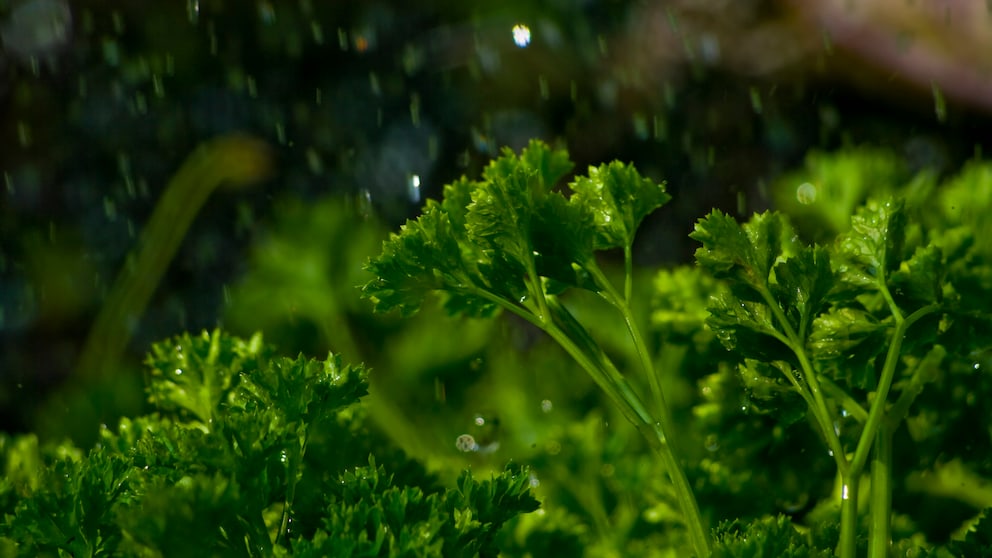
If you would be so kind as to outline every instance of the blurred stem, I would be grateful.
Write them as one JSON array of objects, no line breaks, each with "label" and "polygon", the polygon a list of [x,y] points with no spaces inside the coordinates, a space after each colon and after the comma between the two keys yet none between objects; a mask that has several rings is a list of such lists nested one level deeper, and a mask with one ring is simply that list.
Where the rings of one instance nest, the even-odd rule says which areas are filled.
[{"label": "blurred stem", "polygon": [[913,402],[922,392],[926,383],[932,382],[937,376],[939,367],[948,352],[942,345],[935,345],[917,366],[908,384],[902,389],[898,398],[890,408],[887,414],[886,426],[894,432],[906,417]]},{"label": "blurred stem", "polygon": [[271,171],[272,161],[268,146],[260,140],[241,135],[229,135],[212,140],[198,147],[187,159],[167,185],[142,233],[136,248],[127,258],[103,304],[85,343],[77,367],[77,375],[87,381],[113,373],[118,366],[118,361],[150,299],[195,217],[211,193],[222,184],[237,186],[250,184],[265,178]]},{"label": "blurred stem", "polygon": [[629,305],[632,299],[632,283],[633,279],[632,256],[632,246],[628,245],[624,245],[624,275],[625,279],[624,286],[624,296],[623,300],[626,305]]},{"label": "blurred stem", "polygon": [[835,400],[839,402],[844,409],[860,423],[866,422],[868,417],[868,412],[851,396],[827,377],[820,377],[821,385],[826,393]]},{"label": "blurred stem", "polygon": [[871,471],[869,540],[868,553],[869,558],[888,558],[891,539],[891,492],[892,440],[893,433],[890,428],[884,427],[876,433]]}]

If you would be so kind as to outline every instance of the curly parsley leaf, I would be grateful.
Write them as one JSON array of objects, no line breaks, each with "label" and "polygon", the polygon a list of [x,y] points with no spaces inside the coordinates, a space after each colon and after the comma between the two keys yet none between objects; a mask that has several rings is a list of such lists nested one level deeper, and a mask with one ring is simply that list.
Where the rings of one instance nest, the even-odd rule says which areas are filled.
[{"label": "curly parsley leaf", "polygon": [[382,254],[371,260],[366,268],[376,277],[362,288],[365,296],[373,301],[378,312],[398,309],[406,315],[416,311],[431,292],[444,293],[448,311],[475,316],[489,316],[501,306],[511,307],[574,287],[597,291],[604,287],[591,278],[595,250],[632,244],[635,230],[644,217],[669,199],[663,185],[641,177],[633,167],[617,163],[591,168],[589,176],[574,180],[569,198],[555,188],[572,166],[564,150],[554,150],[534,140],[518,155],[507,149],[484,169],[481,181],[461,179],[445,187],[443,202],[428,201],[421,216],[407,223],[384,243]]},{"label": "curly parsley leaf", "polygon": [[260,335],[246,341],[216,332],[210,334],[205,332],[197,337],[187,335],[175,340],[154,344],[146,360],[149,378],[147,389],[149,402],[162,410],[187,412],[203,423],[210,423],[221,401],[242,369],[256,369],[260,359],[264,358],[268,349],[262,344]]},{"label": "curly parsley leaf", "polygon": [[577,178],[569,185],[574,193],[570,199],[571,203],[588,208],[594,217],[595,235],[595,249],[628,247],[632,245],[636,231],[645,217],[669,201],[672,197],[666,192],[664,183],[657,183],[639,174],[633,166],[617,162],[613,162],[595,167],[590,167],[587,176]]},{"label": "curly parsley leaf", "polygon": [[801,349],[812,329],[812,321],[825,306],[826,297],[835,284],[828,251],[819,246],[797,248],[790,224],[778,213],[757,214],[748,222],[742,225],[728,215],[715,211],[697,223],[695,230],[690,236],[704,245],[696,251],[697,263],[716,277],[728,280],[729,289],[712,299],[708,324],[727,348],[741,352],[741,356],[763,359],[790,358],[789,354]]},{"label": "curly parsley leaf", "polygon": [[771,290],[775,298],[784,307],[787,320],[796,328],[799,339],[805,340],[810,333],[813,320],[824,308],[827,295],[833,287],[835,282],[828,251],[819,246],[801,248],[796,255],[774,266],[775,282]]},{"label": "curly parsley leaf", "polygon": [[874,359],[885,351],[887,337],[890,325],[879,321],[869,312],[854,308],[833,308],[822,314],[814,320],[808,346],[811,356],[818,361],[822,362],[827,370],[832,370],[834,379],[841,380],[843,384],[863,389],[873,388],[876,382],[875,373],[872,363]]},{"label": "curly parsley leaf", "polygon": [[[340,439],[340,434],[368,437],[368,430],[355,423],[363,415],[352,408],[367,391],[365,369],[344,365],[337,356],[325,360],[273,357],[257,336],[248,341],[215,332],[196,336],[184,335],[158,344],[149,359],[150,398],[160,408],[157,414],[122,420],[117,430],[104,429],[99,446],[85,454],[66,445],[42,451],[33,437],[12,440],[0,435],[0,456],[7,469],[0,491],[5,510],[0,523],[0,549],[16,548],[19,555],[143,555],[350,556],[359,551],[369,555],[496,556],[495,534],[509,518],[536,509],[527,471],[512,467],[489,480],[477,481],[464,474],[457,487],[443,489],[429,474],[415,472],[401,454],[392,453],[389,468],[377,466],[367,452],[362,458],[369,467],[327,470],[328,463],[356,463],[355,455],[341,455],[369,447]],[[336,428],[338,436],[312,436],[314,429]],[[312,461],[306,454],[309,449],[336,459]],[[178,361],[183,365],[182,374],[174,374]]]},{"label": "curly parsley leaf", "polygon": [[904,204],[901,200],[890,199],[883,202],[872,200],[858,209],[851,221],[851,229],[838,238],[838,252],[841,259],[838,271],[842,280],[854,286],[873,290],[884,287],[888,275],[899,268],[905,241],[906,219]]}]

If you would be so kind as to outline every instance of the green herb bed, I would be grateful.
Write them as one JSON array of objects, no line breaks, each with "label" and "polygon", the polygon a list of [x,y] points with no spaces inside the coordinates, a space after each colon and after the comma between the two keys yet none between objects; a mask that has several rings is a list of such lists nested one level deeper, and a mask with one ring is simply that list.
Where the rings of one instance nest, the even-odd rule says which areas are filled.
[{"label": "green herb bed", "polygon": [[[13,556],[693,556],[747,557],[820,556],[992,556],[992,404],[992,166],[976,160],[952,178],[908,172],[885,152],[864,149],[809,156],[805,168],[779,181],[772,191],[778,210],[735,217],[716,210],[699,220],[689,236],[699,244],[694,264],[649,271],[634,265],[635,236],[644,219],[671,200],[665,186],[616,161],[574,175],[567,153],[534,141],[519,154],[507,150],[475,179],[456,180],[368,258],[361,293],[346,281],[303,270],[337,240],[314,236],[322,221],[298,206],[288,212],[296,240],[271,239],[300,254],[282,263],[263,247],[241,287],[234,289],[232,329],[269,320],[275,338],[290,342],[301,320],[356,362],[281,357],[255,333],[238,337],[220,330],[179,337],[154,345],[145,363],[149,413],[102,428],[95,448],[38,442],[37,436],[2,437],[0,552]],[[420,392],[431,392],[443,421],[486,400],[503,409],[502,424],[478,414],[475,432],[432,426],[430,416],[406,419]],[[367,228],[337,211],[333,220],[351,235],[352,245],[369,246]],[[288,299],[296,328],[279,324],[279,302]],[[356,360],[366,355],[378,367],[371,375]],[[360,325],[378,330],[380,340],[364,339]],[[369,257],[359,249],[333,267]],[[431,366],[411,356],[431,353]]]}]

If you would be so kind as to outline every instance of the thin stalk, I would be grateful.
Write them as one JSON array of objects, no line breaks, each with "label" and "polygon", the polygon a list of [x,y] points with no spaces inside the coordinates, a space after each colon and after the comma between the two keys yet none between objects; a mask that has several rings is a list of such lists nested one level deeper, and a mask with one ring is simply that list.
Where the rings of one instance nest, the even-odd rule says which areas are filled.
[{"label": "thin stalk", "polygon": [[891,497],[892,439],[893,433],[890,428],[884,427],[879,430],[875,437],[871,474],[869,539],[868,554],[869,558],[888,558],[891,541]]},{"label": "thin stalk", "polygon": [[859,422],[863,423],[867,421],[868,413],[858,402],[845,391],[828,378],[822,376],[820,379],[823,390],[831,397],[839,402],[843,409],[844,409]]},{"label": "thin stalk", "polygon": [[287,466],[287,486],[279,531],[276,533],[275,544],[278,545],[284,539],[288,540],[290,535],[289,528],[290,517],[295,499],[295,493],[299,478],[300,469],[306,449],[306,440],[300,445],[299,450],[294,452],[289,458]]},{"label": "thin stalk", "polygon": [[632,247],[629,245],[624,245],[624,270],[625,274],[624,289],[624,302],[629,305],[629,304],[632,299],[632,275],[633,271],[632,262]]},{"label": "thin stalk", "polygon": [[[895,315],[896,327],[893,333],[875,396],[870,405],[868,419],[860,436],[854,455],[849,464],[847,478],[856,495],[856,488],[871,449],[876,440],[884,421],[886,408],[886,402],[900,357],[902,342],[909,327],[924,316],[937,310],[939,305],[929,305],[918,310],[903,320],[900,314]],[[846,501],[842,500],[841,549],[852,547],[852,554],[842,555],[842,558],[853,558],[853,548],[856,537],[856,526],[857,501],[853,503],[853,512],[845,507]],[[854,514],[854,520],[844,522],[845,512]]]},{"label": "thin stalk", "polygon": [[638,395],[584,327],[554,297],[544,298],[549,313],[539,317],[530,309],[482,290],[473,288],[472,293],[487,299],[543,330],[565,350],[590,376],[625,417],[640,432],[654,452],[658,455],[674,486],[691,544],[698,558],[707,558],[710,554],[709,535],[690,484],[661,423],[654,420]]},{"label": "thin stalk", "polygon": [[654,420],[630,385],[607,356],[579,322],[563,306],[549,304],[565,329],[545,329],[571,354],[570,345],[581,353],[585,354],[571,339],[579,341],[590,354],[595,356],[593,361],[602,368],[597,371],[586,368],[594,377],[603,376],[610,385],[604,389],[609,394],[614,391],[619,395],[621,410],[628,408],[634,411],[633,416],[624,414],[635,426],[660,458],[675,489],[691,543],[698,557],[702,558],[710,556],[710,547],[708,531],[704,524],[694,493],[677,456],[669,433],[662,422]]},{"label": "thin stalk", "polygon": [[786,344],[797,357],[814,404],[810,406],[815,418],[819,424],[825,440],[834,457],[841,475],[845,475],[848,466],[844,452],[838,436],[833,427],[834,419],[820,389],[816,374],[805,353],[804,340],[800,339],[779,305],[768,289],[764,288],[759,291],[766,304],[772,311],[773,315],[784,331],[788,340]]},{"label": "thin stalk", "polygon": [[933,304],[919,309],[903,320],[897,317],[896,325],[888,351],[874,399],[869,410],[869,415],[850,466],[853,474],[858,474],[863,470],[872,444],[885,415],[885,404],[895,373],[900,358],[901,346],[907,330],[915,322],[938,309],[939,305]]},{"label": "thin stalk", "polygon": [[648,379],[649,386],[655,403],[656,411],[664,433],[670,441],[674,438],[673,434],[675,430],[671,416],[671,412],[666,401],[661,383],[649,350],[626,301],[620,298],[610,282],[595,263],[586,268],[602,290],[599,294],[609,303],[617,309],[623,318],[629,334],[634,344],[643,370]]}]

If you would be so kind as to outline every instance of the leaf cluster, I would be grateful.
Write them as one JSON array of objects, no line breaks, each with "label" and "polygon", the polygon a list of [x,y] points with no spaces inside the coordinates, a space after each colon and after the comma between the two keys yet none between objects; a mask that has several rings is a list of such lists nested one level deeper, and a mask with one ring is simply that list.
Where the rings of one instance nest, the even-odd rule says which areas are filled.
[{"label": "leaf cluster", "polygon": [[[358,399],[367,393],[365,369],[344,364],[334,354],[323,360],[276,357],[257,335],[245,341],[217,331],[196,336],[185,335],[153,346],[148,358],[148,396],[156,413],[122,421],[116,430],[103,429],[98,445],[87,453],[67,445],[39,447],[35,437],[3,438],[1,447],[5,474],[0,490],[3,513],[0,542],[15,555],[32,556],[49,554],[159,556],[190,555],[271,556],[495,556],[495,533],[509,518],[536,508],[526,472],[513,466],[490,480],[476,480],[466,471],[456,487],[444,490],[432,477],[403,465],[402,455],[376,452],[390,459],[388,465],[378,465],[365,444],[350,442],[361,414]],[[310,457],[332,453],[320,445],[334,446],[340,466]]]},{"label": "leaf cluster", "polygon": [[[690,297],[676,306],[693,309],[709,296],[706,327],[727,350],[718,371],[699,380],[704,399],[694,410],[729,450],[712,464],[710,481],[728,492],[745,494],[766,476],[760,473],[745,483],[735,481],[732,462],[745,469],[765,464],[778,439],[794,447],[781,457],[793,464],[811,462],[811,448],[799,439],[804,417],[834,459],[845,486],[859,482],[869,460],[896,488],[889,503],[884,493],[869,494],[869,508],[887,517],[890,503],[907,514],[906,524],[892,527],[894,545],[920,555],[943,555],[951,548],[926,544],[927,536],[941,542],[968,514],[989,506],[975,473],[989,474],[986,400],[992,389],[987,372],[992,320],[988,298],[992,262],[982,238],[992,206],[990,165],[976,162],[942,183],[926,172],[913,177],[885,157],[873,159],[869,150],[855,157],[848,152],[811,159],[810,172],[790,176],[789,180],[831,195],[802,202],[802,230],[795,230],[784,213],[758,213],[742,224],[717,210],[700,220],[691,236],[702,244],[695,254],[699,269],[659,274],[659,293],[673,291],[675,279],[687,274],[700,276],[681,292]],[[832,476],[813,460],[802,492],[814,508],[809,517],[836,518],[836,505],[829,496]],[[685,315],[671,312],[675,305],[662,299],[655,302],[655,326],[669,330]],[[841,526],[842,538],[864,537],[851,522]],[[878,439],[895,439],[891,454],[874,449]],[[869,198],[865,186],[881,176],[887,180],[872,188],[881,197]],[[920,498],[944,498],[940,506],[919,507]],[[953,456],[969,466],[951,468],[940,464]],[[756,413],[775,420],[771,426],[756,423]],[[883,546],[871,536],[872,552]],[[817,238],[818,244],[806,244],[800,238]],[[846,200],[840,209],[830,200]],[[769,436],[769,428],[786,436]],[[736,368],[737,379],[726,373]],[[700,288],[715,279],[716,286]]]},{"label": "leaf cluster", "polygon": [[373,301],[378,311],[398,309],[406,315],[417,311],[429,293],[444,292],[447,310],[471,316],[489,316],[501,308],[533,305],[569,286],[597,291],[603,288],[596,277],[594,251],[615,248],[629,249],[642,218],[670,199],[663,186],[640,176],[633,167],[616,162],[589,169],[589,173],[568,184],[572,194],[567,197],[556,186],[573,167],[566,153],[534,140],[518,155],[507,149],[485,169],[479,182],[463,178],[445,186],[443,202],[429,200],[418,219],[408,222],[384,243],[381,255],[369,261],[368,270],[376,277],[364,287],[364,294]]}]

